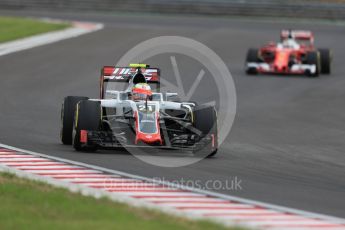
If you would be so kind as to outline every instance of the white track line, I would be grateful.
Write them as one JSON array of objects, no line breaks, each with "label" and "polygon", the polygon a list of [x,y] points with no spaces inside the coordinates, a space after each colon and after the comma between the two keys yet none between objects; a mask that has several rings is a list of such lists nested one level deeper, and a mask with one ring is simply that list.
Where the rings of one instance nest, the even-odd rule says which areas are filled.
[{"label": "white track line", "polygon": [[26,170],[22,170],[30,173],[41,174],[56,174],[60,175],[61,174],[72,174],[81,173],[85,174],[96,173],[100,171],[85,169],[79,169],[61,170],[47,170],[49,169],[42,170],[36,169],[38,170],[33,169],[30,169]]},{"label": "white track line", "polygon": [[104,182],[108,180],[112,180],[116,178],[121,180],[123,179],[118,177],[120,176],[117,176],[113,178],[108,177],[96,178],[78,178],[74,177],[70,178],[62,178],[62,180],[64,180],[75,183],[81,183],[85,184],[83,183],[94,182]]},{"label": "white track line", "polygon": [[128,187],[129,188],[133,187],[137,188],[146,187],[152,187],[163,188],[163,186],[154,184],[141,182],[142,183],[125,183],[121,182],[117,183],[107,183],[103,181],[104,182],[81,182],[69,181],[75,183],[79,183],[88,186],[107,186],[105,187],[112,189],[110,188],[115,188],[119,187],[124,188]]},{"label": "white track line", "polygon": [[39,170],[64,170],[68,169],[72,170],[79,169],[83,169],[82,167],[76,166],[72,166],[65,164],[61,165],[53,165],[43,166],[37,165],[33,166],[29,165],[15,166],[11,166],[17,168],[17,169],[26,170],[34,169]]},{"label": "white track line", "polygon": [[179,202],[176,202],[172,203],[160,203],[168,206],[178,208],[191,208],[195,207],[200,208],[207,208],[207,209],[216,207],[223,208],[240,209],[252,209],[252,206],[243,204],[219,203],[202,203],[198,202],[192,203]]},{"label": "white track line", "polygon": [[95,179],[93,178],[102,179],[108,179],[114,177],[120,177],[116,175],[113,175],[111,176],[98,173],[96,174],[78,174],[54,175],[48,176],[54,179],[66,180],[68,181],[70,179],[84,179],[82,178],[91,179]]},{"label": "white track line", "polygon": [[[192,188],[171,183],[164,183],[147,178],[82,163],[59,158],[0,144],[0,170],[13,172],[20,176],[43,181],[59,186],[65,187],[72,191],[79,191],[83,194],[95,196],[95,197],[104,196],[110,197],[111,199],[128,203],[132,205],[137,205],[154,208],[177,215],[192,218],[205,218],[230,226],[238,225],[252,228],[267,229],[275,229],[279,230],[284,229],[341,229],[345,230],[345,220],[338,218],[287,208],[207,191]],[[32,163],[33,158],[53,162],[57,165],[39,165],[40,162]],[[21,161],[24,159],[30,159],[30,161]]]},{"label": "white track line", "polygon": [[163,197],[178,196],[180,197],[189,196],[198,197],[203,195],[197,194],[191,194],[187,192],[177,192],[179,191],[173,192],[163,192],[159,191],[155,192],[151,191],[132,191],[126,192],[124,191],[120,192],[120,191],[116,193],[119,193],[126,194],[130,196],[139,196],[137,195],[145,196],[150,196]]},{"label": "white track line", "polygon": [[63,30],[51,32],[33,36],[26,38],[20,39],[13,41],[0,44],[0,56],[1,56],[16,52],[29,49],[40,46],[49,44],[70,38],[76,37],[82,35],[99,30],[103,28],[103,24],[97,23],[76,22],[72,22],[72,27]]},{"label": "white track line", "polygon": [[[143,184],[143,182],[139,180],[116,177],[118,178],[105,178],[101,179],[101,178],[89,180],[86,179],[88,178],[78,179],[74,179],[69,181],[76,183],[81,183],[85,185],[97,185],[101,184],[116,185],[118,184],[123,185],[133,184],[134,185],[139,185]],[[151,183],[145,183],[148,184],[153,184]]]},{"label": "white track line", "polygon": [[40,166],[38,167],[45,166],[66,166],[67,164],[53,162],[51,161],[48,161],[44,162],[23,162],[25,163],[21,162],[12,162],[2,163],[8,166],[14,167],[29,166]]},{"label": "white track line", "polygon": [[206,203],[221,203],[219,204],[226,203],[231,203],[231,202],[224,200],[211,198],[209,197],[201,198],[197,197],[191,198],[182,198],[184,197],[176,198],[167,198],[154,197],[150,198],[141,198],[158,204],[161,203],[180,203],[178,202],[187,203],[197,203],[201,204]]},{"label": "white track line", "polygon": [[21,155],[15,154],[1,154],[0,157],[0,159],[5,159],[3,160],[8,159],[31,159],[32,157],[33,156],[29,156],[20,154]]},{"label": "white track line", "polygon": [[30,158],[23,158],[17,159],[19,158],[9,159],[0,159],[0,163],[13,162],[46,162],[47,160],[42,158],[34,157]]}]

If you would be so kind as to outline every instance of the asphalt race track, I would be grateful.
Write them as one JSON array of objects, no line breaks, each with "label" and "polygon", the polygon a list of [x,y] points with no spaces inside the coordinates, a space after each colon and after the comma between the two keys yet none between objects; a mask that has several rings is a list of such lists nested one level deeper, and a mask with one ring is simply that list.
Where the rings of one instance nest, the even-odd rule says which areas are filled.
[{"label": "asphalt race track", "polygon": [[[165,178],[171,180],[227,180],[237,176],[242,182],[242,190],[236,191],[223,190],[219,192],[309,211],[341,217],[345,217],[345,68],[343,56],[345,52],[344,38],[345,26],[317,23],[300,24],[288,22],[270,22],[266,21],[220,18],[192,17],[188,19],[184,17],[136,15],[115,15],[21,12],[16,15],[48,16],[58,18],[104,22],[106,27],[101,31],[76,38],[0,57],[0,142],[4,144],[144,176]],[[217,53],[228,66],[233,76],[237,92],[237,113],[232,130],[215,158],[204,160],[195,164],[179,168],[156,167],[141,161],[126,152],[102,151],[95,153],[77,153],[71,147],[60,144],[59,137],[60,122],[59,117],[60,108],[63,97],[67,95],[83,95],[98,98],[99,70],[104,65],[113,65],[130,48],[147,39],[163,35],[177,35],[192,38],[205,44]],[[318,78],[275,76],[245,76],[243,69],[245,55],[249,47],[257,47],[268,40],[277,40],[281,28],[310,29],[315,32],[316,46],[332,48],[334,57],[333,72],[330,76],[322,75]],[[158,62],[150,63],[163,69],[170,67]]]}]

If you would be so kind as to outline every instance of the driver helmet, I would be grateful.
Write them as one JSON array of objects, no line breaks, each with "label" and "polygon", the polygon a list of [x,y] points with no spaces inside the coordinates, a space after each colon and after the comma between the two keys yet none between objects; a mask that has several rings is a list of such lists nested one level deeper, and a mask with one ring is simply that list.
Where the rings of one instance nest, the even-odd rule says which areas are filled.
[{"label": "driver helmet", "polygon": [[285,47],[289,48],[298,49],[299,47],[298,43],[293,39],[289,39],[291,38],[284,40],[283,45]]},{"label": "driver helmet", "polygon": [[151,87],[146,83],[138,83],[137,85],[136,83],[132,89],[132,100],[136,101],[139,100],[143,100],[150,99],[150,95],[151,97],[152,95]]}]

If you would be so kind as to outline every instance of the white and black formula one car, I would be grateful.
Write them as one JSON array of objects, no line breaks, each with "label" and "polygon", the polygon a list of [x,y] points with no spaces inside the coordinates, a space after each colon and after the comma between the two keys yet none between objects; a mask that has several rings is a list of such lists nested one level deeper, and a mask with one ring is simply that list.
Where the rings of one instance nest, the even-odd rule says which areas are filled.
[{"label": "white and black formula one car", "polygon": [[156,148],[180,150],[212,156],[216,154],[218,145],[217,113],[214,106],[198,105],[194,102],[183,102],[176,100],[179,96],[175,93],[160,92],[160,70],[144,64],[131,64],[127,67],[104,66],[101,72],[100,83],[100,99],[89,99],[88,97],[72,96],[65,97],[61,111],[61,131],[60,136],[63,144],[72,145],[78,151],[94,151],[100,148],[108,149],[121,147]]}]

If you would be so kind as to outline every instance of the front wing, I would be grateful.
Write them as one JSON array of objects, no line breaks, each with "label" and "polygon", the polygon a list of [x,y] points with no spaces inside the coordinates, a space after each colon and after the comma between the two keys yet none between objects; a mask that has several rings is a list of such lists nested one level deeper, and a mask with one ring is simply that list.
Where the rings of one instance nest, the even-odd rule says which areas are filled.
[{"label": "front wing", "polygon": [[294,74],[298,75],[303,74],[315,74],[317,70],[316,65],[306,64],[294,64],[289,68],[288,68],[281,70],[276,69],[273,65],[270,65],[266,63],[250,62],[246,64],[246,68],[247,72],[257,73],[278,74]]},{"label": "front wing", "polygon": [[198,151],[204,148],[208,144],[213,142],[212,138],[215,138],[211,135],[207,135],[202,138],[196,138],[191,135],[187,134],[183,134],[172,140],[165,141],[163,145],[152,145],[141,143],[135,144],[134,140],[136,136],[129,137],[122,134],[115,134],[110,131],[92,131],[82,130],[84,136],[81,143],[83,147],[96,146],[100,148],[110,149],[113,148],[155,148],[175,150],[192,151]]}]

